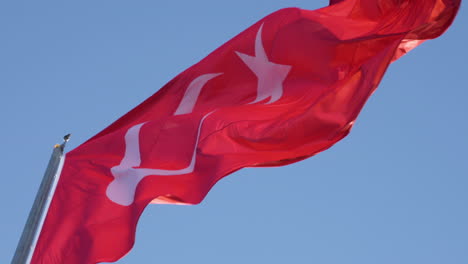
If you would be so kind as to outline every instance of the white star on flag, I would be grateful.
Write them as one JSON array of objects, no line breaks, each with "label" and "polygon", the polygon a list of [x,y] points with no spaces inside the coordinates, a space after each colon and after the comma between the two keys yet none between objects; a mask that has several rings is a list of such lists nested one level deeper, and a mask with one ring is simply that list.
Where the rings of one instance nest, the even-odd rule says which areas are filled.
[{"label": "white star on flag", "polygon": [[289,65],[283,65],[274,63],[269,60],[265,52],[262,41],[262,32],[263,24],[257,33],[255,43],[255,56],[251,56],[243,53],[235,52],[257,77],[258,80],[257,97],[253,103],[256,103],[270,97],[270,99],[266,104],[272,103],[280,99],[283,93],[283,83],[292,67]]}]

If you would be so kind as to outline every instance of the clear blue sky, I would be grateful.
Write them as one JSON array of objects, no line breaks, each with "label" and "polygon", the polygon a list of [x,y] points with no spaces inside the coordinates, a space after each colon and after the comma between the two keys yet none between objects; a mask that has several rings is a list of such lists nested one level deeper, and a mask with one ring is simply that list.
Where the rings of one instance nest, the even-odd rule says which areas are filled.
[{"label": "clear blue sky", "polygon": [[[240,263],[399,264],[468,263],[468,103],[467,81],[468,71],[468,10],[462,7],[454,24],[441,38],[427,42],[392,65],[379,88],[366,105],[350,135],[331,149],[303,162],[280,168],[243,169],[219,182],[201,205],[194,206],[149,206],[141,218],[135,248],[118,263],[173,263],[236,264]],[[180,72],[198,61],[214,49],[264,16],[280,8],[294,6],[310,9],[326,6],[327,1],[272,0],[126,1],[117,0],[83,1],[15,1],[0,1],[0,116],[2,124],[0,131],[1,190],[0,263],[10,262],[54,144],[60,143],[63,134],[74,133],[67,150],[76,147],[152,94]]]}]

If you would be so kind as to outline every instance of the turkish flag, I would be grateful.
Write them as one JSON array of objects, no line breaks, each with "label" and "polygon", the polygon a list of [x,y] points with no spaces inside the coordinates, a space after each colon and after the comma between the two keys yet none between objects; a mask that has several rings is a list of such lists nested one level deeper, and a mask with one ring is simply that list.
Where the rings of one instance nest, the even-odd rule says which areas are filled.
[{"label": "turkish flag", "polygon": [[425,40],[437,37],[448,28],[455,16],[461,0],[345,0],[332,2],[330,6],[313,11],[294,8],[283,9],[267,16],[217,49],[201,61],[180,74],[152,96],[88,141],[66,154],[65,163],[32,260],[33,264],[78,264],[116,261],[126,254],[133,246],[137,222],[144,208],[150,203],[196,204],[201,202],[213,185],[223,177],[244,167],[284,165],[304,159],[328,148],[348,134],[365,102],[376,88],[390,63]]}]

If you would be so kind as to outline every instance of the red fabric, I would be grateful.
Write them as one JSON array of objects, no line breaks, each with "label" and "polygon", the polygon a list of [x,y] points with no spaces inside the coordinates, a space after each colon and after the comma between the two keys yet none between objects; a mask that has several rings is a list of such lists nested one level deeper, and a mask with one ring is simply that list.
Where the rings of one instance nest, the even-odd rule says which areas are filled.
[{"label": "red fabric", "polygon": [[[460,0],[331,0],[333,5],[313,11],[291,8],[278,11],[261,20],[176,77],[151,97],[91,139],[67,154],[64,168],[33,257],[32,264],[78,264],[116,261],[126,254],[133,245],[137,222],[144,208],[151,202],[196,204],[201,202],[209,190],[219,179],[241,168],[250,166],[281,166],[309,157],[328,148],[348,134],[359,112],[380,81],[388,65],[424,40],[437,37],[446,30],[454,18],[460,4]],[[145,168],[153,171],[136,185],[135,194],[121,194],[119,185],[114,189],[110,187],[120,174],[146,173]],[[139,140],[139,149],[128,150],[127,140]],[[134,153],[123,163],[126,150]],[[120,164],[126,163],[136,167],[134,171]],[[140,154],[141,162],[136,159],[135,152]],[[194,100],[193,109],[187,101]]]}]

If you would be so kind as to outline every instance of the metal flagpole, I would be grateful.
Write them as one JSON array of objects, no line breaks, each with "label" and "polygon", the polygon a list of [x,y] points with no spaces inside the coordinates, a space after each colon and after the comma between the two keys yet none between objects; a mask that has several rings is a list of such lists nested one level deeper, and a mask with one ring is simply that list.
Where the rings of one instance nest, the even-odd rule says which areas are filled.
[{"label": "metal flagpole", "polygon": [[70,133],[64,137],[64,143],[55,145],[47,168],[43,178],[28,218],[19,241],[13,258],[11,264],[29,264],[30,262],[47,212],[63,165],[64,159],[64,149],[66,144],[70,137]]}]

